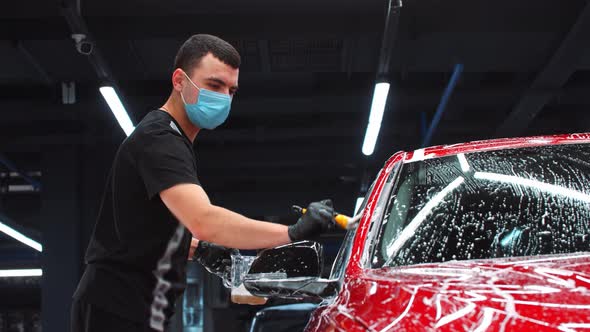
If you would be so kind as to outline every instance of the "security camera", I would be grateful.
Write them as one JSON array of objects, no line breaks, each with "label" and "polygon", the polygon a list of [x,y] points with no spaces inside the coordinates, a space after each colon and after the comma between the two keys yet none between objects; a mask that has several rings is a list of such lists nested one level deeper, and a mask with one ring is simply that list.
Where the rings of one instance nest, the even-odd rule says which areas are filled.
[{"label": "security camera", "polygon": [[93,48],[93,44],[89,42],[82,42],[78,44],[77,43],[76,47],[79,53],[86,55],[90,55],[92,52]]},{"label": "security camera", "polygon": [[82,54],[85,55],[89,55],[92,53],[93,49],[93,43],[85,39],[88,37],[84,34],[72,34],[72,38],[74,39],[77,51]]}]

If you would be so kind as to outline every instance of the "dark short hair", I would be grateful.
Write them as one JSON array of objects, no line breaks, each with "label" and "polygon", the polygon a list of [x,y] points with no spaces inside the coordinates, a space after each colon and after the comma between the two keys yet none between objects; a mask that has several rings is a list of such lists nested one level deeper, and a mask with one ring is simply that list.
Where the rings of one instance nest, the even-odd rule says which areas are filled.
[{"label": "dark short hair", "polygon": [[224,63],[236,69],[241,65],[241,57],[235,48],[227,42],[215,36],[206,34],[198,34],[190,37],[180,48],[175,58],[174,69],[180,68],[190,75],[190,71],[199,65],[203,57],[210,53],[215,57]]}]

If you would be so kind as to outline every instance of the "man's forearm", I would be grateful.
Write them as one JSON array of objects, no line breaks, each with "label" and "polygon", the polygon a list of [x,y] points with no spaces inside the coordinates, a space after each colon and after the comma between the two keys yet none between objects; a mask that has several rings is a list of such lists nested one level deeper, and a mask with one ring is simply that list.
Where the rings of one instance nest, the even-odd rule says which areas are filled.
[{"label": "man's forearm", "polygon": [[223,246],[239,249],[257,249],[274,247],[286,244],[291,242],[288,235],[287,226],[251,219],[226,209],[215,206],[210,206],[203,215],[199,216],[197,220],[194,221],[197,226],[195,230],[195,235],[201,240],[211,242]]},{"label": "man's forearm", "polygon": [[274,247],[290,243],[293,240],[302,240],[314,237],[333,226],[333,207],[330,199],[319,202],[313,202],[308,206],[307,211],[295,224],[289,227],[281,225],[250,219],[226,209],[212,205],[206,193],[200,186],[193,184],[179,184],[161,192],[160,197],[172,214],[189,229],[191,233],[199,239],[229,248],[242,249],[257,249]]}]

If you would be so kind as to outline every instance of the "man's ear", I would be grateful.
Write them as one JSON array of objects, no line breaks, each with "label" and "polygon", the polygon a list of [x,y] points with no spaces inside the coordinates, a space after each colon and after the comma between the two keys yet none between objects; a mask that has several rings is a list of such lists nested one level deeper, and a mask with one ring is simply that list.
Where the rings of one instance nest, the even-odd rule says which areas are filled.
[{"label": "man's ear", "polygon": [[178,69],[175,69],[172,75],[172,83],[173,89],[177,91],[178,92],[182,92],[183,82],[185,78],[184,73],[181,68],[176,68]]}]

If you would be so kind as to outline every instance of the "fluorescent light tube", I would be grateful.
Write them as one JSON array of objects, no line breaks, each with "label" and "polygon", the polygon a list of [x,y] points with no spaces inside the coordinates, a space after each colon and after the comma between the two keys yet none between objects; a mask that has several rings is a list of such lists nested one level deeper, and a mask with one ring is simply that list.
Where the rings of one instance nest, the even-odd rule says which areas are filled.
[{"label": "fluorescent light tube", "polygon": [[29,246],[40,252],[42,252],[42,245],[19,232],[5,224],[1,222],[0,223],[0,231],[17,240],[24,244]]},{"label": "fluorescent light tube", "polygon": [[353,217],[357,215],[362,204],[364,200],[364,197],[358,197],[356,201],[354,213]]},{"label": "fluorescent light tube", "polygon": [[363,145],[362,149],[362,153],[367,156],[369,156],[373,154],[381,126],[381,123],[369,123],[365,136]]},{"label": "fluorescent light tube", "polygon": [[31,192],[35,191],[35,187],[32,185],[8,185],[8,192]]},{"label": "fluorescent light tube", "polygon": [[390,86],[390,83],[377,83],[375,87],[368,124],[362,149],[363,154],[369,156],[373,154],[374,150],[381,126],[383,116]]},{"label": "fluorescent light tube", "polygon": [[121,127],[128,137],[133,131],[135,129],[132,122],[119,97],[113,87],[109,86],[99,87],[100,92],[107,103],[118,122]]},{"label": "fluorescent light tube", "polygon": [[19,269],[17,270],[0,270],[0,277],[27,277],[42,276],[42,270],[40,269]]}]

